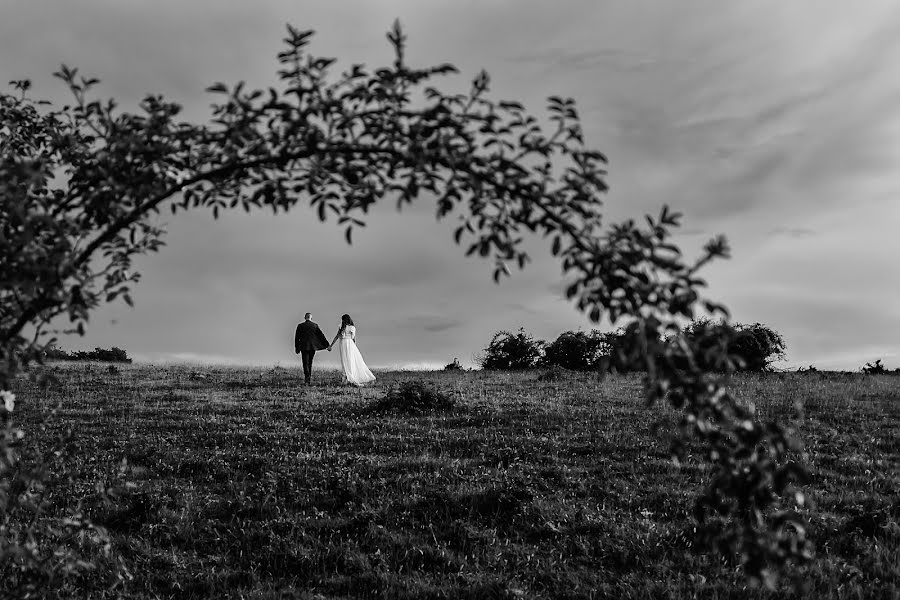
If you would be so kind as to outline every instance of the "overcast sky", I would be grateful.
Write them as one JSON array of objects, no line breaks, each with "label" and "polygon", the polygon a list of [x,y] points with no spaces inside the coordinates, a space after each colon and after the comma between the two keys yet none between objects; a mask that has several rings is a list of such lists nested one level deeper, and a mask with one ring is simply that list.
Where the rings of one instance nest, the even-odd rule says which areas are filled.
[{"label": "overcast sky", "polygon": [[[610,192],[604,200],[611,220],[655,212],[666,203],[686,213],[681,243],[693,250],[717,232],[729,236],[734,257],[707,270],[711,296],[728,304],[736,321],[765,323],[785,335],[789,364],[852,369],[877,358],[900,367],[900,264],[900,6],[894,1],[783,0],[581,1],[511,0],[385,1],[67,0],[0,0],[0,78],[32,78],[35,97],[64,100],[62,84],[49,76],[63,61],[103,80],[100,92],[131,110],[145,93],[159,93],[184,105],[187,118],[204,119],[211,98],[202,90],[214,81],[272,84],[285,23],[318,31],[310,51],[372,66],[391,60],[384,33],[398,17],[409,34],[408,58],[419,65],[453,62],[463,73],[446,80],[446,87],[461,88],[482,67],[492,75],[494,97],[522,100],[532,112],[543,111],[545,97],[555,94],[577,99],[589,144],[610,156]],[[307,310],[331,339],[345,311],[357,320],[360,350],[371,366],[440,367],[456,357],[467,365],[497,330],[524,328],[541,339],[591,324],[560,296],[560,271],[542,240],[530,242],[535,261],[499,285],[491,283],[491,264],[468,258],[452,242],[452,222],[436,223],[433,206],[424,201],[399,215],[386,203],[347,248],[340,229],[301,208],[286,216],[229,214],[216,222],[205,212],[169,218],[166,248],[136,263],[144,278],[135,292],[136,308],[115,304],[96,313],[85,339],[63,340],[63,348],[120,346],[139,359],[293,364],[292,329]],[[315,364],[334,363],[336,356],[325,354]]]}]

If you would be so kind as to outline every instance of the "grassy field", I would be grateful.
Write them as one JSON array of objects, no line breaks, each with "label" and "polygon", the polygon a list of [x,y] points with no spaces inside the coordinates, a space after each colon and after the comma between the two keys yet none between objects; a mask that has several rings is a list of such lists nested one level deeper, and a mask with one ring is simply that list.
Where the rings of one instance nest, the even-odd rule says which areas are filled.
[{"label": "grassy field", "polygon": [[[90,576],[70,582],[63,594],[76,597],[181,598],[767,598],[792,594],[753,589],[726,559],[693,552],[692,499],[703,479],[697,464],[673,465],[668,456],[668,432],[677,415],[667,407],[643,408],[639,377],[618,375],[599,382],[593,375],[566,375],[555,381],[539,381],[539,373],[511,374],[474,372],[380,373],[376,385],[361,390],[340,386],[337,373],[319,373],[314,387],[304,388],[297,370],[127,366],[112,374],[104,365],[52,365],[62,384],[44,392],[21,382],[17,417],[37,447],[45,447],[68,426],[74,433],[66,451],[52,466],[51,504],[59,512],[81,500],[87,514],[111,533],[113,551]],[[764,416],[790,421],[801,437],[814,480],[806,489],[813,505],[807,516],[817,548],[816,562],[798,571],[813,598],[898,598],[900,584],[900,377],[814,373],[740,376],[733,387]],[[410,380],[425,380],[457,401],[452,411],[415,416],[372,409],[391,387]],[[123,459],[134,490],[111,503],[101,503],[94,482],[115,480]],[[60,410],[39,428],[40,419],[59,404]],[[116,584],[114,564],[127,574]]]}]

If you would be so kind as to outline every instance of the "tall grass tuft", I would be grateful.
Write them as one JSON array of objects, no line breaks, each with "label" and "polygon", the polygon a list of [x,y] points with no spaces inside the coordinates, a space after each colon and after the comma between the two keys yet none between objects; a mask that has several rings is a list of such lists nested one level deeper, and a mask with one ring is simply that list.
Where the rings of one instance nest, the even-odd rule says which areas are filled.
[{"label": "tall grass tuft", "polygon": [[405,381],[400,383],[398,387],[389,389],[385,396],[370,405],[369,410],[373,412],[397,412],[411,414],[418,414],[435,411],[448,411],[454,408],[455,401],[445,393],[438,390],[432,385],[419,381]]}]

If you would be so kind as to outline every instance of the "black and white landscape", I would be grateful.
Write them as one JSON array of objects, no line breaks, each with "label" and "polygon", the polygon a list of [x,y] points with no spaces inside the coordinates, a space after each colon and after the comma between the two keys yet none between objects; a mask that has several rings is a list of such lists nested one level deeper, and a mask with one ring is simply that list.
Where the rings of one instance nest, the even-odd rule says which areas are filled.
[{"label": "black and white landscape", "polygon": [[897,224],[900,220],[900,8],[892,2],[534,1],[436,2],[117,2],[89,0],[0,4],[0,182],[0,598],[900,598],[900,329]]}]

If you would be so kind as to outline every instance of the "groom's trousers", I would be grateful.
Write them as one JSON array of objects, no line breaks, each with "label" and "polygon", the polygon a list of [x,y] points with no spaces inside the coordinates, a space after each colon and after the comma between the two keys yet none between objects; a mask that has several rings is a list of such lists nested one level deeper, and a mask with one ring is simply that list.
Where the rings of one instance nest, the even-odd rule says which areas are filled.
[{"label": "groom's trousers", "polygon": [[310,351],[300,351],[302,361],[305,383],[310,383],[311,372],[312,368],[313,359],[315,354],[314,350]]}]

